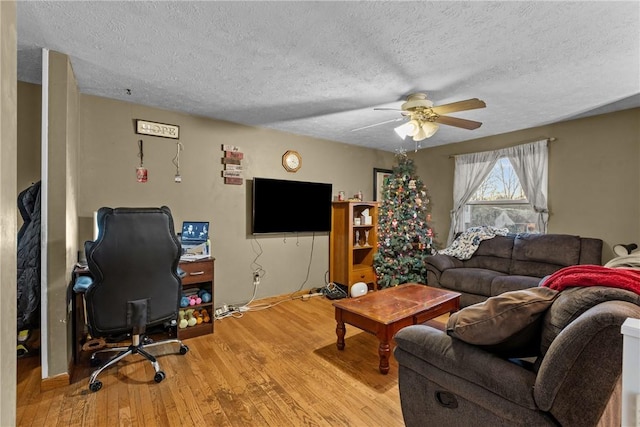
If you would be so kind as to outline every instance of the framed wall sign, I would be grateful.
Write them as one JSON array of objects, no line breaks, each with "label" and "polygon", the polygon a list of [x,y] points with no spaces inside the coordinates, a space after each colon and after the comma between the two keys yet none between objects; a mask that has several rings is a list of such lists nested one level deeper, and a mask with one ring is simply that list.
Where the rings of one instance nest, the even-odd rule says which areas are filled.
[{"label": "framed wall sign", "polygon": [[136,119],[136,133],[141,134],[161,137],[175,139],[179,139],[179,126]]},{"label": "framed wall sign", "polygon": [[373,170],[373,181],[374,197],[374,201],[382,201],[382,189],[387,179],[391,176],[393,172],[392,170],[375,168]]}]

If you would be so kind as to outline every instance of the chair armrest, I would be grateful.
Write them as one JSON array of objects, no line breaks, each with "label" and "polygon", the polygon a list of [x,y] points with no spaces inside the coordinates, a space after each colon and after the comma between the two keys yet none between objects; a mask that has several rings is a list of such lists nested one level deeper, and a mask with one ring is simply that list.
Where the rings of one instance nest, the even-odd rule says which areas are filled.
[{"label": "chair armrest", "polygon": [[575,424],[578,419],[582,425],[596,425],[603,411],[621,373],[623,339],[620,332],[622,324],[627,317],[640,317],[640,307],[632,303],[620,301],[607,301],[590,308],[567,326],[555,339],[550,346],[540,366],[534,390],[534,397],[538,405],[542,410],[551,412],[562,425]]},{"label": "chair armrest", "polygon": [[[414,325],[402,329],[396,334],[395,339],[397,345],[394,354],[400,366],[405,366],[423,376],[441,384],[446,384],[449,391],[472,401],[488,400],[494,394],[518,405],[536,410],[532,390],[535,380],[535,373],[507,360],[501,358],[480,348],[451,337],[439,330],[425,325]],[[488,407],[493,406],[494,402],[487,402]]]},{"label": "chair armrest", "polygon": [[93,279],[89,276],[84,275],[82,276],[78,276],[75,281],[74,283],[73,290],[75,293],[80,293],[84,294],[93,284]]}]

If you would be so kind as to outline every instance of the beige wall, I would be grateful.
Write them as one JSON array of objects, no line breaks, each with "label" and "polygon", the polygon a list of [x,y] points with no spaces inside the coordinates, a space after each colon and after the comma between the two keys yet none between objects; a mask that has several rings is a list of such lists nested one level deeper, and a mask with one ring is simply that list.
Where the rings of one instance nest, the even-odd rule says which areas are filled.
[{"label": "beige wall", "polygon": [[[243,164],[246,179],[255,176],[333,183],[334,191],[344,190],[350,195],[362,189],[366,198],[372,199],[373,167],[390,168],[393,163],[393,154],[273,131],[248,127],[85,95],[74,95],[75,81],[66,56],[51,52],[51,74],[50,105],[61,106],[50,111],[51,129],[48,155],[50,198],[49,274],[47,337],[51,343],[67,339],[67,351],[60,351],[60,346],[49,345],[47,377],[51,377],[66,371],[66,362],[71,356],[70,321],[65,309],[64,291],[70,279],[70,270],[76,259],[76,251],[86,239],[92,239],[92,213],[102,206],[170,206],[177,226],[184,220],[207,220],[211,222],[212,252],[216,258],[215,295],[216,305],[247,302],[253,294],[252,272],[257,261],[267,271],[258,289],[257,298],[282,294],[324,285],[328,264],[328,234],[311,235],[263,236],[254,239],[249,233],[250,185],[224,185],[221,176],[221,143],[239,145],[245,154]],[[179,125],[184,150],[180,156],[181,184],[174,184],[176,143],[172,140],[134,134],[135,118]],[[288,173],[281,167],[281,156],[287,149],[295,149],[303,155],[303,167],[297,174]],[[19,82],[21,101],[24,105],[40,105],[39,87]],[[135,182],[135,169],[139,163],[137,142],[144,139],[144,164],[149,170],[149,182],[142,184]],[[304,215],[304,208],[282,194],[282,199],[274,200],[274,209],[295,209]],[[27,149],[23,151],[31,159],[24,168],[35,171],[36,161]],[[28,133],[24,131],[20,143],[33,144]],[[39,121],[39,112],[33,107],[31,120]],[[74,144],[78,144],[78,158],[74,158]],[[310,258],[311,264],[308,280],[306,276]]]},{"label": "beige wall", "polygon": [[[41,115],[41,93],[42,87],[38,85],[20,82],[18,85],[18,92],[17,135],[19,143],[17,149],[17,186],[18,192],[26,189],[34,183],[40,180],[41,174],[40,168],[41,164],[41,120],[39,119]],[[19,216],[19,227],[23,221]]]},{"label": "beige wall", "polygon": [[17,116],[17,94],[16,83],[17,79],[16,34],[16,5],[14,1],[1,1],[0,6],[0,180],[2,184],[0,188],[0,302],[0,344],[0,415],[0,426],[15,425],[16,409],[16,308],[16,284],[17,280],[16,239],[17,214],[16,203]]},{"label": "beige wall", "polygon": [[[256,267],[254,260],[267,272],[257,290],[257,298],[284,294],[301,289],[324,286],[328,270],[328,233],[315,235],[315,240],[309,234],[297,236],[293,234],[253,237],[250,233],[250,182],[239,185],[225,185],[221,176],[221,144],[238,145],[244,154],[243,166],[245,179],[261,177],[332,183],[335,196],[340,189],[351,195],[362,189],[365,198],[372,199],[373,167],[387,168],[392,166],[394,154],[265,129],[255,128],[167,111],[81,94],[80,150],[78,184],[79,191],[80,241],[84,242],[92,236],[92,212],[103,206],[153,206],[166,205],[171,208],[177,229],[183,220],[209,220],[213,255],[216,259],[214,300],[216,305],[246,303],[253,295],[252,272]],[[184,150],[180,154],[181,184],[174,183],[175,169],[172,160],[176,154],[176,141],[169,139],[134,134],[134,119],[141,119],[178,125]],[[302,168],[296,173],[287,173],[281,165],[282,154],[291,148],[302,154]],[[138,139],[144,140],[144,165],[149,171],[148,183],[136,183],[135,172],[138,161]],[[273,202],[273,210],[289,209],[305,215],[305,207],[298,204],[285,193]],[[310,258],[311,264],[308,280],[306,276]]]},{"label": "beige wall", "polygon": [[618,243],[640,242],[640,108],[624,111],[558,123],[450,145],[421,150],[415,155],[418,172],[429,190],[432,202],[433,225],[438,235],[438,241],[445,245],[450,224],[450,212],[452,205],[454,162],[450,155],[484,151],[502,148],[554,136],[557,141],[549,143],[549,203],[550,215],[548,231],[552,233],[563,233],[602,238],[605,243],[603,253],[604,262],[613,257],[612,246]]},{"label": "beige wall", "polygon": [[[74,264],[77,260],[78,223],[76,206],[78,133],[78,90],[69,59],[66,55],[55,52],[49,52],[49,101],[47,167],[43,172],[47,176],[42,191],[47,193],[45,206],[48,218],[43,223],[46,228],[46,248],[47,252],[46,271],[46,307],[47,367],[45,371],[43,362],[43,377],[52,377],[67,372],[72,355],[71,336],[71,317],[67,310],[67,290]],[[63,341],[67,346],[60,346]]]}]

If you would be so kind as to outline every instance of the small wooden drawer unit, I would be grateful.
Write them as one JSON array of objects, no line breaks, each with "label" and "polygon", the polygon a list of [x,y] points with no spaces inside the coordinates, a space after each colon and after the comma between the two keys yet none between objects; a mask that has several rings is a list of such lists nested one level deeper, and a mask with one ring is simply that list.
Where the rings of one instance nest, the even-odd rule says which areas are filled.
[{"label": "small wooden drawer unit", "polygon": [[180,307],[181,310],[193,309],[199,311],[206,310],[210,318],[210,322],[205,322],[184,328],[177,327],[177,335],[179,339],[186,339],[207,334],[213,333],[213,308],[214,304],[213,300],[214,290],[214,258],[207,258],[205,259],[190,261],[181,261],[179,266],[186,274],[182,279],[183,293],[196,289],[200,289],[205,290],[211,294],[211,301],[186,307]]},{"label": "small wooden drawer unit", "polygon": [[377,279],[373,267],[365,267],[367,268],[353,269],[350,275],[350,279],[349,283],[351,284],[359,282],[370,283],[375,283]]}]

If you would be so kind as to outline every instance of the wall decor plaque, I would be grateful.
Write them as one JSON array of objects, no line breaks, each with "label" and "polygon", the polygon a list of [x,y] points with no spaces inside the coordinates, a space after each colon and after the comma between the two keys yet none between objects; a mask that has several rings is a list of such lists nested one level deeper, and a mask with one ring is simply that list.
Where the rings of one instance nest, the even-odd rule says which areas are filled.
[{"label": "wall decor plaque", "polygon": [[179,139],[179,126],[136,119],[136,133],[141,134],[161,137],[175,139]]}]

